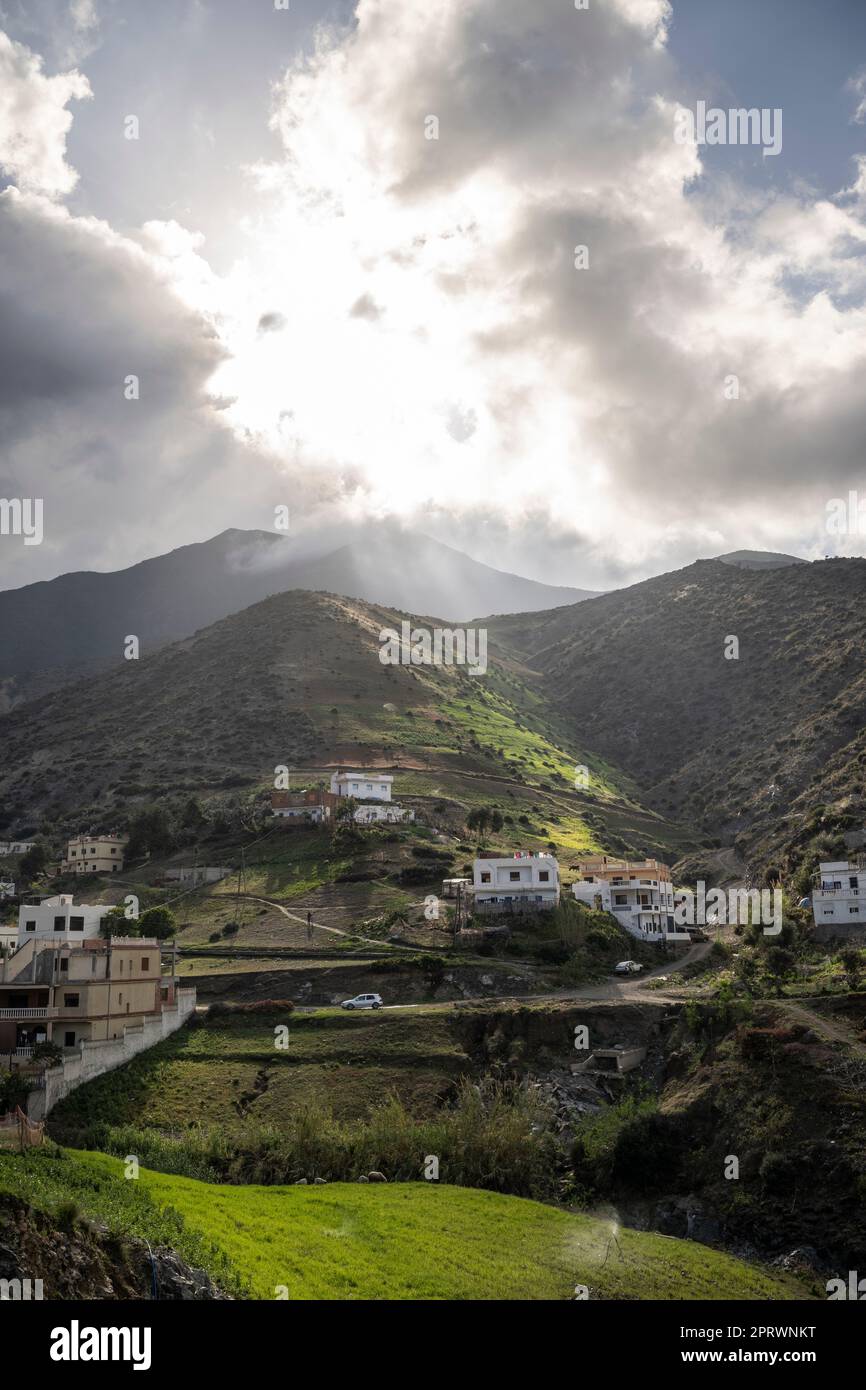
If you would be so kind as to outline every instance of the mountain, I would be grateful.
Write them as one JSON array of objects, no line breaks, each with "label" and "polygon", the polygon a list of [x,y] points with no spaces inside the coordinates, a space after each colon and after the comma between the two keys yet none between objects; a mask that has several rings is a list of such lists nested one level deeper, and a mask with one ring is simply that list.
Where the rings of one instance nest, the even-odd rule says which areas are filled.
[{"label": "mountain", "polygon": [[79,572],[0,593],[0,710],[54,688],[57,684],[122,662],[125,637],[137,635],[143,651],[189,635],[274,593],[296,588],[331,592],[456,621],[480,613],[554,607],[591,597],[588,591],[549,586],[496,570],[427,537],[382,524],[366,526],[358,540],[331,552],[300,559],[296,543],[274,532],[229,530],[206,542],[188,545],[117,572]]},{"label": "mountain", "polygon": [[[336,764],[378,767],[396,772],[395,795],[427,795],[442,809],[497,804],[516,822],[515,835],[529,847],[542,847],[553,838],[568,851],[598,846],[600,833],[624,850],[660,852],[689,838],[637,804],[628,785],[582,750],[515,661],[490,649],[486,674],[472,677],[464,667],[383,665],[379,633],[399,626],[403,613],[356,600],[294,589],[268,598],[183,640],[29,702],[0,717],[0,806],[9,836],[18,839],[47,819],[59,833],[84,827],[121,828],[137,805],[185,801],[193,793],[210,800],[264,795],[274,784],[275,767],[294,768],[293,785],[316,779]],[[575,787],[576,766],[589,768],[589,786]]]},{"label": "mountain", "polygon": [[782,553],[748,550],[739,550],[716,557],[720,562],[748,569],[760,569],[781,568],[796,564],[802,565],[808,563],[800,557],[793,556]]},{"label": "mountain", "polygon": [[[866,559],[836,559],[777,568],[746,569],[717,560],[705,561],[570,608],[537,615],[513,615],[491,623],[491,638],[515,660],[523,659],[538,673],[547,698],[570,724],[575,739],[632,777],[644,804],[694,826],[701,833],[735,843],[756,868],[778,861],[793,867],[815,851],[822,834],[826,851],[844,852],[841,833],[862,831],[866,818]],[[739,639],[738,659],[725,658],[731,637]]]}]

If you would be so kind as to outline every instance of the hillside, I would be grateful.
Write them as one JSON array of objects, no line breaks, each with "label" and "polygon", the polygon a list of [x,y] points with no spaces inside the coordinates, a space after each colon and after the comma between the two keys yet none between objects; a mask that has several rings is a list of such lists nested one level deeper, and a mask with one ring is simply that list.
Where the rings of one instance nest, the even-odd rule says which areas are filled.
[{"label": "hillside", "polygon": [[[491,623],[492,636],[513,658],[526,660],[539,672],[549,699],[569,722],[574,738],[631,775],[643,798],[657,811],[694,824],[702,834],[733,840],[758,867],[784,854],[816,807],[830,802],[847,826],[862,826],[866,812],[863,777],[866,760],[866,679],[862,659],[866,629],[866,560],[851,559],[750,570],[719,561],[705,561],[580,605],[532,617],[516,615]],[[725,660],[725,640],[732,635],[739,639],[739,658]]]},{"label": "hillside", "polygon": [[[137,804],[191,792],[213,797],[240,788],[246,796],[273,787],[276,766],[311,770],[293,783],[324,777],[327,766],[357,763],[396,771],[398,796],[435,796],[442,807],[507,799],[526,825],[559,821],[555,839],[571,848],[593,846],[608,809],[617,834],[660,846],[682,835],[635,803],[628,781],[577,746],[514,661],[492,654],[486,676],[473,678],[457,667],[383,665],[379,659],[379,631],[399,626],[403,614],[348,599],[296,590],[277,595],[184,640],[64,690],[27,703],[0,718],[4,762],[0,768],[0,803],[11,820],[10,835],[44,817],[61,829],[89,823],[115,828]],[[575,765],[590,767],[589,787],[575,791]]]},{"label": "hillside", "polygon": [[[125,1182],[122,1163],[102,1154],[44,1153],[24,1160],[0,1157],[0,1190],[32,1195],[37,1211],[57,1212],[63,1202],[76,1213],[75,1220],[108,1221],[111,1229],[154,1242],[169,1233],[175,1246],[192,1250],[212,1277],[251,1298],[421,1300],[574,1299],[576,1285],[583,1284],[593,1299],[677,1299],[685,1282],[692,1299],[786,1300],[814,1296],[816,1290],[784,1273],[768,1271],[707,1247],[654,1234],[619,1229],[612,1221],[567,1213],[539,1203],[489,1192],[419,1182],[390,1185],[329,1184],[323,1187],[227,1187],[140,1169],[138,1183]],[[27,1267],[31,1277],[45,1277],[48,1297],[65,1294],[47,1247],[41,1261]],[[613,1235],[619,1243],[618,1258],[609,1258]]]},{"label": "hillside", "polygon": [[274,532],[229,530],[203,543],[187,545],[114,573],[79,572],[0,593],[0,710],[53,689],[58,684],[123,662],[124,637],[135,633],[145,651],[190,634],[271,595],[295,588],[326,591],[418,613],[435,613],[454,621],[496,611],[531,610],[572,603],[591,596],[588,591],[546,585],[498,571],[432,539],[380,523],[370,523],[357,541],[333,550],[324,541],[311,553],[308,539],[303,552],[293,540]]}]

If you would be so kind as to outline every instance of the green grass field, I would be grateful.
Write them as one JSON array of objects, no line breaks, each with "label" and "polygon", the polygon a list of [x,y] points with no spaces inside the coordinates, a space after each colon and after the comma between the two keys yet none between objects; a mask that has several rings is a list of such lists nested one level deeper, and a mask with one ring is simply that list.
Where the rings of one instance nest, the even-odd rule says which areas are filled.
[{"label": "green grass field", "polygon": [[[97,1218],[109,1213],[120,1230],[164,1239],[181,1229],[178,1243],[225,1281],[227,1262],[252,1298],[306,1300],[444,1300],[571,1299],[580,1284],[596,1299],[784,1299],[808,1297],[812,1291],[789,1277],[777,1275],[697,1244],[624,1229],[609,1220],[567,1213],[535,1202],[482,1191],[424,1183],[378,1184],[335,1184],[322,1187],[233,1187],[208,1184],[141,1169],[137,1181],[124,1179],[122,1162],[99,1153],[29,1158],[31,1184],[44,1202],[60,1194],[64,1182],[83,1214]],[[0,1190],[26,1190],[27,1182],[12,1175],[15,1159],[0,1158]]]},{"label": "green grass field", "polygon": [[[339,1119],[361,1118],[393,1092],[416,1114],[434,1113],[438,1097],[453,1079],[469,1069],[469,1060],[451,1029],[448,1011],[414,1010],[392,1015],[348,1014],[339,1010],[297,1016],[277,1010],[268,1014],[222,1016],[199,1028],[183,1029],[131,1061],[121,1070],[108,1073],[74,1092],[52,1112],[49,1128],[66,1138],[71,1129],[103,1120],[114,1125],[133,1123],[176,1134],[195,1124],[214,1125],[239,1138],[252,1123],[281,1127],[287,1116],[312,1100],[327,1104]],[[275,1028],[289,1025],[288,1048],[282,1051],[275,1046]]]}]

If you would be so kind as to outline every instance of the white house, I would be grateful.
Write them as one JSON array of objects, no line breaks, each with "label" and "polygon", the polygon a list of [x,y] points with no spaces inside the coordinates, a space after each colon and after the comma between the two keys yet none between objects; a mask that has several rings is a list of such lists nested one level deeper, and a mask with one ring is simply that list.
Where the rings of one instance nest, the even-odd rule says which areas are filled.
[{"label": "white house", "polygon": [[476,912],[536,911],[550,909],[558,905],[560,898],[560,877],[558,861],[552,854],[545,852],[517,851],[510,855],[501,856],[491,852],[482,852],[481,856],[474,860],[471,890]]},{"label": "white house", "polygon": [[603,856],[594,856],[578,862],[579,877],[573,884],[572,891],[576,900],[591,908],[598,908],[612,914],[629,933],[644,941],[662,941],[669,935],[677,934],[674,921],[674,892],[669,867],[654,859],[634,862]]},{"label": "white house", "polygon": [[374,800],[390,802],[394,776],[363,771],[338,771],[331,774],[330,789],[333,794],[346,797],[353,797],[360,800]]},{"label": "white house", "polygon": [[415,810],[405,809],[395,803],[383,804],[364,804],[357,807],[354,813],[353,819],[357,824],[390,823],[395,824],[415,821]]},{"label": "white house", "polygon": [[866,927],[866,867],[857,862],[839,861],[820,862],[818,873],[813,877],[812,910],[818,939],[856,935]]},{"label": "white house", "polygon": [[20,947],[26,940],[52,938],[61,944],[70,941],[98,938],[101,919],[109,910],[108,905],[90,906],[73,904],[73,895],[63,894],[45,899],[38,905],[23,905],[19,909],[17,941]]},{"label": "white house", "polygon": [[224,866],[185,866],[164,871],[166,882],[185,884],[196,886],[213,883],[220,881],[231,873],[231,868]]}]

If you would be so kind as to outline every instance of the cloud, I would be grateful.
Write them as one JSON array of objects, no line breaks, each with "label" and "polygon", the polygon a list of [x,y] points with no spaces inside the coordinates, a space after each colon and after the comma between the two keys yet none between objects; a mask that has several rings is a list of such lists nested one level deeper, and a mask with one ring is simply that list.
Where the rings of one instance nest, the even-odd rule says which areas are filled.
[{"label": "cloud", "polygon": [[76,70],[51,77],[43,75],[41,58],[0,31],[0,167],[22,190],[57,197],[70,193],[79,177],[65,160],[66,136],[72,123],[72,115],[66,108],[70,101],[86,99],[92,95],[88,80]]},{"label": "cloud", "polygon": [[[494,563],[556,582],[601,586],[707,554],[754,544],[782,550],[821,544],[825,499],[860,481],[866,430],[860,387],[866,348],[866,156],[838,198],[817,197],[805,186],[743,185],[722,173],[706,179],[699,149],[674,140],[674,115],[686,86],[665,45],[672,10],[665,0],[613,0],[581,12],[558,0],[441,0],[432,6],[360,0],[352,25],[326,27],[275,88],[272,123],[284,154],[249,171],[243,255],[222,275],[209,266],[205,241],[178,221],[155,219],[127,236],[55,206],[76,178],[65,159],[70,100],[89,94],[79,73],[46,79],[34,54],[6,39],[0,58],[13,72],[18,136],[0,156],[23,190],[0,198],[0,303],[22,347],[0,364],[0,418],[11,444],[4,467],[12,487],[34,475],[65,526],[45,541],[55,566],[90,546],[101,564],[153,551],[229,524],[265,525],[272,505],[285,501],[302,523],[394,515]],[[141,400],[125,402],[120,384],[129,372],[141,376]],[[77,3],[72,15],[92,35],[91,7]]]},{"label": "cloud", "polygon": [[[671,7],[653,0],[624,0],[579,11],[553,0],[444,0],[434,7],[360,0],[353,29],[323,29],[313,55],[297,61],[278,88],[273,123],[285,143],[285,160],[255,170],[261,206],[244,267],[251,286],[290,317],[293,334],[256,342],[235,306],[223,318],[227,358],[215,377],[231,404],[225,418],[273,457],[351,477],[355,504],[377,515],[393,512],[422,524],[440,505],[466,516],[497,513],[509,534],[532,514],[536,572],[550,574],[552,533],[572,534],[576,551],[636,569],[681,546],[732,548],[760,532],[768,541],[822,526],[823,493],[857,476],[866,440],[859,390],[864,354],[865,225],[859,183],[836,199],[816,198],[807,190],[745,190],[731,179],[702,184],[700,150],[674,140],[674,115],[684,87],[664,44]],[[576,247],[587,246],[588,268],[576,269]],[[816,482],[815,438],[825,440]]]}]

